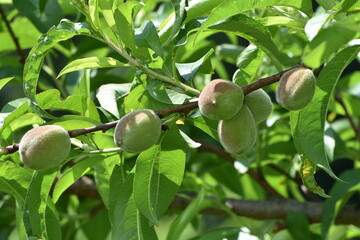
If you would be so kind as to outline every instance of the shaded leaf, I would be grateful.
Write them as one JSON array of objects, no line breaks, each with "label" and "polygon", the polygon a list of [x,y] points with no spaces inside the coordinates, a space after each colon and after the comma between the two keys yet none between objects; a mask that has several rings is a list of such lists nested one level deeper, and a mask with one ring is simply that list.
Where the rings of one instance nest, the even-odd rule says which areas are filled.
[{"label": "shaded leaf", "polygon": [[196,198],[192,200],[190,204],[187,206],[185,210],[181,212],[178,216],[172,223],[169,230],[167,237],[168,240],[177,239],[181,239],[180,237],[182,233],[183,233],[185,228],[200,211],[205,208],[213,205],[213,202],[208,199],[206,199],[205,190],[201,189]]},{"label": "shaded leaf", "polygon": [[330,192],[331,198],[325,200],[323,207],[323,212],[321,220],[322,224],[321,225],[322,229],[321,234],[322,232],[322,239],[327,239],[329,232],[330,227],[334,222],[337,215],[341,210],[348,200],[352,195],[360,190],[360,169],[352,169],[343,173],[340,177],[345,182],[335,182]]},{"label": "shaded leaf", "polygon": [[61,8],[56,0],[49,0],[44,8],[45,9],[41,9],[39,4],[37,4],[39,0],[13,0],[14,5],[19,11],[23,15],[30,19],[35,26],[43,33],[47,31],[51,27],[59,22],[63,16]]}]

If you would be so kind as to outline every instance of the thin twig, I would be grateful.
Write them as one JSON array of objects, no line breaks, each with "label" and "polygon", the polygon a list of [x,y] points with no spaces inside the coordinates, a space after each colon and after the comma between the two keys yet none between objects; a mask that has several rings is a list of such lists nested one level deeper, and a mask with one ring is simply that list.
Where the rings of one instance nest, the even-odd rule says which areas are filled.
[{"label": "thin twig", "polygon": [[[251,84],[242,87],[245,95],[249,94],[251,92],[268,85],[274,83],[279,80],[284,73],[292,69],[304,65],[299,63],[298,65],[271,76],[259,79],[259,80]],[[178,112],[185,116],[194,109],[198,107],[198,101],[192,101],[194,102],[187,103],[182,105],[170,107],[156,111],[160,118],[162,118],[176,112]],[[89,133],[97,131],[101,131],[105,132],[110,129],[115,127],[118,121],[111,122],[83,129],[77,129],[68,131],[70,137],[75,137]],[[4,148],[0,151],[0,156],[12,153],[17,151],[17,145],[13,144]]]},{"label": "thin twig", "polygon": [[25,63],[25,59],[26,59],[24,54],[21,48],[17,37],[16,37],[6,16],[0,4],[0,14],[5,23],[6,26],[15,45],[16,49],[18,53],[20,62],[24,65]]},{"label": "thin twig", "polygon": [[257,81],[248,85],[242,87],[243,91],[245,95],[249,93],[265,86],[270,85],[280,80],[281,76],[287,72],[295,68],[302,67],[304,67],[304,64],[300,63],[300,64],[290,68],[271,76],[263,78],[261,78]]},{"label": "thin twig", "polygon": [[349,122],[351,126],[355,133],[356,138],[360,141],[360,129],[356,127],[356,125],[347,108],[343,100],[342,101],[342,97],[339,91],[335,95],[335,100],[340,104],[343,109],[345,113],[345,115]]}]

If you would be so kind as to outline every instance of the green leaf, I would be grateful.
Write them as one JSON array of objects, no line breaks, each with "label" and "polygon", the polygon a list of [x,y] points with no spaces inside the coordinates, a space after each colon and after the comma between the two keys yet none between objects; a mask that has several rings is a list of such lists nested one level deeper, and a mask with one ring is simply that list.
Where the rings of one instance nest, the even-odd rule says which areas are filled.
[{"label": "green leaf", "polygon": [[71,38],[76,35],[86,34],[90,34],[87,24],[83,23],[73,23],[67,20],[62,20],[60,24],[56,27],[52,27],[42,38],[37,45],[32,48],[28,56],[24,67],[23,82],[24,91],[25,95],[29,98],[31,102],[30,106],[33,111],[40,116],[50,118],[54,118],[46,112],[40,107],[35,98],[37,84],[41,69],[43,60],[48,51],[52,48],[58,43],[66,40]]},{"label": "green leaf", "polygon": [[316,0],[317,3],[326,10],[329,10],[333,8],[337,3],[337,1],[335,0]]},{"label": "green leaf", "polygon": [[4,78],[0,79],[0,90],[10,81],[15,78],[13,77],[6,77],[8,78]]},{"label": "green leaf", "polygon": [[140,3],[136,1],[127,1],[127,2],[119,4],[118,8],[115,10],[114,14],[117,30],[116,34],[120,35],[120,39],[124,42],[126,47],[131,49],[135,49],[134,29],[133,16],[137,14],[138,9],[139,11]]},{"label": "green leaf", "polygon": [[190,121],[194,126],[200,129],[206,133],[213,138],[217,140],[218,140],[218,134],[217,129],[218,121],[207,119],[209,118],[205,118],[202,116],[196,116],[198,117],[191,118],[187,118],[186,121]]},{"label": "green leaf", "polygon": [[236,61],[236,65],[239,69],[234,73],[233,78],[232,77],[233,81],[234,82],[240,86],[243,86],[251,83],[256,79],[258,70],[264,57],[264,52],[260,50],[256,47],[254,45],[250,44],[247,48],[246,47],[238,57]]},{"label": "green leaf", "polygon": [[[94,173],[97,188],[103,201],[106,207],[107,206],[108,208],[109,202],[109,187],[110,183],[111,175],[115,166],[115,165],[119,163],[119,159],[118,155],[114,155],[106,158],[98,163],[94,166],[95,174]],[[104,136],[98,135],[101,137],[105,137],[111,140],[111,143],[114,144],[112,138],[108,138],[108,136]],[[99,142],[100,141],[95,139],[98,144]],[[108,146],[112,146],[109,143]],[[101,147],[101,143],[100,146],[98,147]]]},{"label": "green leaf", "polygon": [[316,89],[314,97],[310,104],[304,108],[298,111],[291,111],[290,114],[292,134],[297,151],[302,154],[314,164],[327,172],[331,176],[336,179],[337,178],[330,168],[328,160],[326,156],[324,144],[324,131],[326,116],[331,95],[333,94],[335,87],[340,76],[344,70],[357,55],[360,50],[360,45],[348,47],[335,56],[322,70],[316,82]]},{"label": "green leaf", "polygon": [[169,240],[176,239],[180,239],[181,235],[184,231],[185,228],[201,210],[208,207],[213,206],[214,203],[208,199],[206,199],[205,191],[206,190],[202,189],[201,190],[196,198],[192,200],[190,204],[186,207],[186,209],[179,214],[177,218],[173,221],[171,225],[166,239]]},{"label": "green leaf", "polygon": [[182,24],[186,17],[185,5],[187,4],[187,0],[173,0],[169,1],[171,2],[174,8],[175,19],[172,22],[172,28],[171,32],[169,36],[165,42],[164,45],[167,45],[178,32],[179,31]]},{"label": "green leaf", "polygon": [[189,1],[189,5],[186,9],[186,18],[184,21],[184,23],[186,23],[196,18],[204,16],[210,12],[216,7],[224,1],[222,0],[191,0],[193,1]]},{"label": "green leaf", "polygon": [[322,239],[327,239],[327,238],[331,224],[333,224],[337,215],[352,195],[360,190],[360,169],[352,169],[343,173],[340,177],[345,182],[335,182],[335,183],[330,192],[332,198],[326,199],[323,206],[321,222],[321,226],[322,228],[321,233]]},{"label": "green leaf", "polygon": [[297,1],[299,0],[266,0],[268,1],[251,0],[245,1],[231,0],[224,1],[213,10],[207,19],[200,28],[197,34],[198,35],[205,30],[210,26],[218,22],[227,18],[246,11],[253,9],[266,7],[281,6],[286,6],[295,8],[300,10],[306,14],[306,15],[311,16],[313,12],[312,9],[312,2],[309,0]]},{"label": "green leaf", "polygon": [[11,102],[6,105],[5,106],[1,114],[0,115],[0,134],[2,134],[6,127],[8,127],[11,123],[13,121],[30,111],[28,104],[25,98],[21,98],[23,99],[18,99]]},{"label": "green leaf", "polygon": [[309,228],[309,221],[306,215],[302,213],[292,212],[290,212],[287,217],[287,227],[293,239],[301,239],[314,240],[317,238],[314,238]]},{"label": "green leaf", "polygon": [[176,89],[170,88],[169,87],[165,85],[160,81],[159,81],[154,80],[150,82],[148,88],[147,86],[147,90],[152,97],[161,102],[168,104],[182,104],[186,101],[190,99],[191,97],[185,94],[176,91]]},{"label": "green leaf", "polygon": [[183,177],[185,166],[185,153],[182,147],[184,144],[178,129],[176,125],[172,125],[169,130],[165,132],[160,141],[160,143],[141,153],[138,157],[136,163],[136,169],[134,177],[134,197],[136,205],[140,212],[152,222],[157,224],[160,218],[165,212],[169,206],[178,189]]},{"label": "green leaf", "polygon": [[305,27],[305,23],[296,19],[290,18],[292,17],[282,16],[267,16],[269,17],[264,17],[258,20],[265,26],[285,26],[289,28],[303,29]]},{"label": "green leaf", "polygon": [[89,58],[84,58],[75,60],[67,64],[61,71],[57,77],[58,78],[63,75],[72,72],[87,69],[107,68],[114,67],[120,67],[127,66],[127,64],[122,63],[116,59],[109,57],[87,57]]},{"label": "green leaf", "polygon": [[53,0],[48,2],[43,12],[39,7],[37,0],[13,0],[14,5],[19,11],[23,15],[30,19],[35,26],[43,33],[47,31],[51,27],[55,24],[59,22],[63,16],[62,11],[57,1]]},{"label": "green leaf", "polygon": [[276,66],[279,71],[281,70],[281,62],[286,60],[287,57],[280,53],[276,45],[271,38],[270,32],[258,21],[243,14],[240,14],[214,25],[208,27],[208,29],[218,32],[232,33],[244,38],[248,40],[266,53]]},{"label": "green leaf", "polygon": [[62,193],[76,181],[81,177],[90,171],[92,167],[100,161],[104,159],[104,157],[102,156],[96,156],[92,157],[88,157],[82,160],[74,165],[70,168],[65,171],[58,180],[53,190],[52,199],[53,197],[53,202],[56,203],[60,197]]},{"label": "green leaf", "polygon": [[305,187],[314,193],[319,195],[320,196],[325,198],[329,198],[329,196],[325,194],[324,190],[320,187],[318,186],[314,177],[314,176],[316,172],[316,165],[311,162],[308,158],[302,158],[302,162],[301,166],[300,175],[304,184]]},{"label": "green leaf", "polygon": [[92,101],[87,104],[87,100],[85,96],[77,95],[73,95],[68,97],[63,101],[60,96],[60,92],[56,89],[52,89],[43,92],[37,95],[36,96],[36,100],[39,106],[43,109],[58,109],[68,111],[75,112],[83,116],[86,116],[94,119],[95,120],[99,120],[100,118],[95,105]]},{"label": "green leaf", "polygon": [[[38,39],[41,34],[35,26],[31,23],[29,19],[25,17],[17,16],[17,17],[11,20],[10,25],[14,33],[18,38],[19,44],[22,48],[23,49],[31,48],[32,47],[36,44]],[[10,34],[6,31],[0,31],[0,37],[1,41],[0,48],[0,52],[12,51],[16,51],[16,46]]]},{"label": "green leaf", "polygon": [[143,23],[141,27],[136,29],[135,32],[135,41],[136,45],[140,48],[149,48],[153,50],[158,56],[163,57],[164,53],[163,52],[162,45],[155,26],[154,25],[151,21],[147,21]]},{"label": "green leaf", "polygon": [[324,12],[326,13],[321,13],[316,15],[307,22],[304,28],[304,30],[309,40],[312,41],[314,38],[322,28],[323,26],[327,21],[330,15],[330,13],[328,13]]},{"label": "green leaf", "polygon": [[28,237],[30,238],[34,236],[42,237],[46,239],[61,239],[61,235],[60,224],[55,208],[53,207],[53,203],[50,197],[49,198],[49,193],[55,178],[58,172],[58,167],[46,170],[34,172],[33,176],[30,182],[30,185],[27,192],[25,203],[24,221]]},{"label": "green leaf", "polygon": [[210,60],[209,58],[211,57],[214,52],[213,48],[212,50],[211,48],[205,55],[198,60],[194,62],[190,63],[175,63],[175,65],[179,73],[185,80],[191,82],[194,77],[196,73],[203,64]]},{"label": "green leaf", "polygon": [[111,179],[111,186],[110,190],[115,192],[111,195],[114,197],[113,206],[109,209],[113,211],[112,218],[112,239],[127,240],[153,240],[157,239],[157,237],[153,227],[152,228],[147,219],[137,210],[134,200],[133,191],[134,174],[133,172],[126,174],[124,166],[115,166]]},{"label": "green leaf", "polygon": [[120,118],[118,102],[119,99],[125,97],[130,91],[131,85],[133,84],[129,83],[124,83],[120,84],[105,84],[101,86],[100,87],[96,95],[101,107],[102,107],[106,110],[111,113],[118,118]]},{"label": "green leaf", "polygon": [[319,32],[304,50],[304,54],[302,60],[306,65],[314,69],[320,67],[332,54],[340,49],[343,45],[347,43],[355,37],[358,32],[354,29],[346,27],[346,23],[342,24],[335,24],[332,26]]},{"label": "green leaf", "polygon": [[210,231],[205,233],[198,237],[193,239],[194,240],[210,240],[229,239],[239,239],[239,233],[241,230],[237,227],[225,227],[227,228],[222,228]]},{"label": "green leaf", "polygon": [[147,87],[145,84],[141,84],[132,89],[127,97],[125,97],[125,112],[128,113],[132,111],[132,110],[147,109],[159,110],[160,109],[170,107],[171,105],[160,102],[154,99],[148,91],[146,91]]},{"label": "green leaf", "polygon": [[0,192],[7,193],[11,195],[15,198],[18,205],[19,209],[23,210],[25,202],[27,190],[32,176],[32,171],[16,165],[9,161],[1,162],[0,167]]}]

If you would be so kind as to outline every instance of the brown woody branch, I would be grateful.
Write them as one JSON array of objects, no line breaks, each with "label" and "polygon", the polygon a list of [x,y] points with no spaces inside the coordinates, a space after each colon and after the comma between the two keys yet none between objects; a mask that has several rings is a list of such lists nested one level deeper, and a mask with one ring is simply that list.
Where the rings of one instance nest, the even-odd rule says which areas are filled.
[{"label": "brown woody branch", "polygon": [[340,104],[343,109],[345,113],[345,115],[349,122],[351,126],[355,133],[355,137],[360,141],[360,130],[356,125],[347,108],[344,102],[340,93],[341,92],[337,92],[335,95],[335,100]]},{"label": "brown woody branch", "polygon": [[18,39],[15,35],[8,20],[7,19],[6,15],[1,6],[0,4],[0,14],[5,23],[6,26],[14,43],[18,54],[20,59],[20,61],[24,66],[25,62],[25,56],[20,46]]},{"label": "brown woody branch", "polygon": [[[230,198],[224,201],[224,205],[228,207],[232,212],[239,216],[261,220],[280,219],[286,219],[288,214],[291,212],[296,212],[305,214],[311,223],[316,223],[321,222],[323,207],[323,203],[319,202],[300,202],[290,199],[279,199],[259,201],[249,200],[242,200]],[[100,198],[99,194],[94,181],[91,179],[86,177],[82,177],[65,191],[68,194],[75,194],[83,197]],[[350,224],[360,226],[360,208],[356,205],[345,205],[336,218],[335,223],[338,224]],[[188,206],[196,195],[195,193],[185,194],[192,197],[187,198],[176,196],[170,206],[173,209],[183,210]],[[229,215],[225,211],[215,208],[207,208],[201,213],[206,214],[225,216]]]},{"label": "brown woody branch", "polygon": [[[292,69],[297,67],[304,66],[301,62],[300,64],[271,76],[259,79],[258,81],[242,87],[245,95],[260,88],[261,88],[279,81],[279,80],[283,74]],[[179,106],[175,106],[159,110],[155,112],[162,118],[171,114],[177,112],[185,116],[190,112],[198,107],[198,101],[187,103]],[[70,137],[75,137],[89,133],[97,131],[101,131],[105,132],[110,129],[116,126],[117,121],[111,122],[83,129],[77,129],[68,131]],[[0,149],[0,155],[9,154],[18,151],[18,145],[16,144],[2,148],[2,152]]]}]

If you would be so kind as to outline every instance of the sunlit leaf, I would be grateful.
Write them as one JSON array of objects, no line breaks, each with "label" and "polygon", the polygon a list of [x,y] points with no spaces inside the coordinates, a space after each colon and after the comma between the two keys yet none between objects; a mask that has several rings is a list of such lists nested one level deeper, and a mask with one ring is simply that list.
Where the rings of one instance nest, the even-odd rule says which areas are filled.
[{"label": "sunlit leaf", "polygon": [[233,17],[214,25],[208,27],[207,29],[221,32],[232,33],[244,38],[248,40],[266,53],[280,71],[282,69],[281,64],[282,61],[286,60],[287,57],[281,54],[278,49],[276,45],[271,38],[270,32],[258,21],[243,14],[240,14]]},{"label": "sunlit leaf", "polygon": [[157,224],[160,218],[165,212],[169,206],[178,189],[183,177],[185,165],[185,153],[182,147],[184,143],[175,124],[169,130],[165,132],[160,141],[160,143],[141,153],[138,157],[136,163],[136,169],[134,177],[134,197],[136,205],[140,212],[152,222]]},{"label": "sunlit leaf", "polygon": [[8,78],[4,78],[0,79],[0,90],[9,82],[13,79],[15,78],[13,77],[6,77]]},{"label": "sunlit leaf", "polygon": [[86,158],[84,159],[70,168],[65,171],[60,177],[57,182],[53,190],[52,198],[53,198],[54,203],[56,203],[60,197],[63,192],[82,176],[89,172],[93,166],[104,158],[103,156],[94,156],[96,157]]},{"label": "sunlit leaf", "polygon": [[322,197],[327,198],[331,196],[326,195],[323,189],[317,185],[316,181],[314,177],[314,176],[316,172],[316,165],[313,164],[308,158],[304,157],[303,159],[302,157],[302,162],[301,166],[300,175],[304,184],[306,188]]},{"label": "sunlit leaf", "polygon": [[37,45],[32,48],[26,60],[24,68],[24,83],[23,83],[25,95],[30,99],[31,103],[31,107],[34,112],[43,117],[54,118],[42,109],[37,102],[35,97],[36,93],[36,89],[42,65],[43,60],[48,51],[52,48],[59,42],[69,39],[76,35],[85,34],[90,34],[87,24],[83,23],[73,23],[67,20],[63,20],[60,24],[55,27],[50,28],[50,29],[42,38]]},{"label": "sunlit leaf", "polygon": [[212,50],[211,48],[205,55],[195,62],[189,63],[175,63],[175,65],[181,76],[187,81],[191,81],[194,77],[196,73],[202,65],[204,63],[205,63],[214,52],[213,48]]},{"label": "sunlit leaf", "polygon": [[[47,170],[34,172],[33,176],[30,183],[26,197],[25,204],[24,221],[27,233],[29,238],[35,236],[39,236],[43,237],[47,239],[61,239],[61,235],[60,224],[57,213],[49,196],[50,189],[57,174],[58,170],[57,168],[53,168]],[[52,232],[48,230],[53,229]]]},{"label": "sunlit leaf", "polygon": [[82,70],[87,69],[108,68],[113,67],[120,67],[127,66],[126,64],[122,63],[116,59],[109,57],[89,57],[87,58],[77,59],[71,62],[64,67],[58,75],[57,78],[61,76],[70,72]]}]

